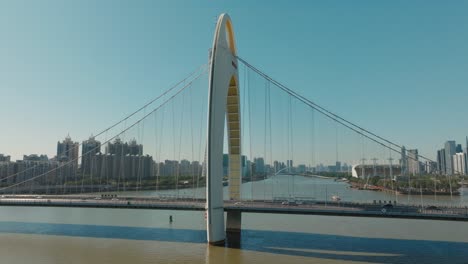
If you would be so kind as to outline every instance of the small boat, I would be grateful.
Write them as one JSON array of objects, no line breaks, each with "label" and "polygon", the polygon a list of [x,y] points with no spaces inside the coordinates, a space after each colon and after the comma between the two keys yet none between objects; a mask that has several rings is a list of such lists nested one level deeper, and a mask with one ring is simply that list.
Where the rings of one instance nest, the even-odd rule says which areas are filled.
[{"label": "small boat", "polygon": [[334,201],[339,201],[342,199],[339,197],[340,196],[334,195],[330,198]]}]

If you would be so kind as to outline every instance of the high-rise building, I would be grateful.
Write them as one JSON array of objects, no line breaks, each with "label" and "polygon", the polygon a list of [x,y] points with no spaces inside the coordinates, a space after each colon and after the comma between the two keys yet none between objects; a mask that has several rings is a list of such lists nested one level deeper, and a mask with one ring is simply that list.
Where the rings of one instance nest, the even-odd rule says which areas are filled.
[{"label": "high-rise building", "polygon": [[248,175],[247,161],[247,157],[244,155],[242,155],[241,158],[241,166],[242,170],[241,171],[242,173],[242,177],[247,177]]},{"label": "high-rise building", "polygon": [[3,155],[5,154],[0,154],[0,162],[10,162],[11,157],[9,156]]},{"label": "high-rise building", "polygon": [[457,153],[452,157],[453,161],[453,168],[454,174],[465,175],[467,174],[466,153]]},{"label": "high-rise building", "polygon": [[[2,179],[10,176],[14,174],[15,173],[14,168],[15,170],[15,163],[10,160],[11,159],[10,156],[5,156],[7,155],[0,154],[0,179]],[[11,176],[6,182],[10,184],[12,181]]]},{"label": "high-rise building", "polygon": [[336,161],[335,167],[335,171],[337,172],[341,172],[341,162],[340,161]]},{"label": "high-rise building", "polygon": [[416,149],[411,149],[407,151],[407,155],[408,161],[407,160],[408,168],[408,173],[412,175],[416,175],[420,173],[420,167],[418,154],[418,150]]},{"label": "high-rise building", "polygon": [[424,171],[429,174],[433,174],[438,172],[438,162],[428,161],[427,160],[424,164]]},{"label": "high-rise building", "polygon": [[179,175],[182,176],[191,176],[193,174],[190,161],[186,160],[188,159],[182,159],[179,166]]},{"label": "high-rise building", "polygon": [[445,174],[446,174],[445,156],[445,149],[442,149],[437,151],[437,166],[438,174],[444,175]]},{"label": "high-rise building", "polygon": [[281,165],[279,161],[275,160],[273,164],[274,171],[275,173],[279,171],[281,169],[280,167]]},{"label": "high-rise building", "polygon": [[106,153],[109,154],[114,154],[117,156],[124,156],[128,154],[133,155],[143,155],[143,145],[137,143],[135,139],[133,139],[129,142],[128,143],[124,143],[121,139],[117,137],[114,141],[115,142],[109,143],[106,147]]},{"label": "high-rise building", "polygon": [[294,160],[287,160],[287,162],[286,167],[288,168],[288,172],[292,173],[294,172],[293,161]]},{"label": "high-rise building", "polygon": [[[23,160],[17,160],[14,164],[14,173],[17,175],[13,179],[9,179],[9,183],[18,183],[23,182],[34,177],[43,175],[36,180],[31,184],[49,184],[56,183],[57,178],[56,177],[57,173],[55,169],[59,164],[55,161],[49,161],[47,155],[42,155],[32,154],[30,155],[23,155]],[[70,168],[74,168],[71,165]]]},{"label": "high-rise building", "polygon": [[47,162],[49,160],[47,155],[42,155],[32,154],[30,155],[23,155],[23,160],[26,161],[43,161]]},{"label": "high-rise building", "polygon": [[401,152],[400,165],[401,169],[401,173],[402,175],[406,175],[407,174],[408,160],[406,154],[406,148],[403,146],[402,145]]},{"label": "high-rise building", "polygon": [[105,153],[108,154],[114,154],[119,156],[123,156],[127,154],[128,154],[127,145],[127,144],[122,141],[118,136],[113,142],[109,142],[106,147],[105,149]]},{"label": "high-rise building", "polygon": [[265,163],[263,158],[261,157],[259,158],[254,158],[255,167],[256,169],[256,173],[257,173],[261,174],[266,172],[265,169]]},{"label": "high-rise building", "polygon": [[90,138],[82,143],[82,157],[81,168],[84,175],[90,175],[91,171],[92,162],[92,157],[94,156],[101,151],[101,145],[100,141],[95,140],[95,139],[92,135]]},{"label": "high-rise building", "polygon": [[57,142],[57,160],[61,162],[67,162],[67,166],[71,166],[70,167],[73,172],[78,168],[79,142],[73,142],[70,136],[68,134],[67,137],[61,142]]},{"label": "high-rise building", "polygon": [[457,144],[456,147],[456,153],[462,153],[463,152],[462,145],[461,144]]},{"label": "high-rise building", "polygon": [[143,145],[141,144],[137,144],[137,141],[134,139],[132,139],[128,144],[128,153],[124,153],[127,154],[140,156],[143,155]]},{"label": "high-rise building", "polygon": [[445,142],[445,148],[444,146],[445,152],[445,160],[446,174],[448,175],[452,175],[454,174],[453,165],[453,155],[455,155],[456,151],[456,145],[455,141],[451,140]]},{"label": "high-rise building", "polygon": [[468,135],[466,138],[466,143],[465,154],[466,152],[468,156]]},{"label": "high-rise building", "polygon": [[297,172],[300,173],[305,173],[306,171],[306,165],[304,164],[300,164],[299,163]]}]

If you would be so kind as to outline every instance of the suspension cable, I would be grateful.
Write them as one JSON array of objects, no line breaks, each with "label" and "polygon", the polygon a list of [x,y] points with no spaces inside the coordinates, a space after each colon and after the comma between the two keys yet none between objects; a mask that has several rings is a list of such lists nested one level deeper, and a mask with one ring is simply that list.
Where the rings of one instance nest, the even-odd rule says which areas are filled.
[{"label": "suspension cable", "polygon": [[[395,152],[401,154],[401,151],[394,148],[395,147],[400,148],[403,147],[391,141],[381,137],[370,131],[343,118],[320,106],[310,100],[299,94],[295,92],[258,69],[237,55],[236,58],[248,67],[261,76],[269,80],[279,88],[300,101],[336,122],[359,134],[380,145],[390,149]],[[417,155],[420,157],[431,162],[435,162],[433,160],[426,157],[422,155]],[[388,146],[376,139],[379,139],[394,147]],[[407,157],[411,159],[416,160],[418,159],[411,157]]]},{"label": "suspension cable", "polygon": [[[140,123],[153,113],[157,111],[167,104],[167,103],[171,101],[182,92],[189,87],[191,87],[193,82],[197,80],[206,73],[206,68],[203,72],[199,73],[196,77],[174,93],[174,94],[161,103],[160,105],[156,107],[151,111],[147,114],[146,114],[131,125],[116,135],[106,140],[103,144],[104,145],[110,142],[114,139],[118,137]],[[1,191],[18,186],[24,183],[29,182],[44,176],[51,172],[64,167],[71,164],[79,159],[83,156],[88,154],[97,149],[99,147],[95,147],[87,152],[69,161],[46,172],[30,178],[21,182],[8,186],[0,188],[0,192]],[[109,130],[107,130],[103,133],[105,133]],[[2,178],[5,179],[7,178]]]},{"label": "suspension cable", "polygon": [[[123,122],[126,121],[147,107],[166,95],[178,87],[183,83],[193,76],[198,73],[197,77],[192,78],[192,82],[196,78],[197,78],[204,73],[207,69],[207,64],[203,64],[193,71],[187,76],[175,84],[158,96],[154,98],[141,107],[136,110],[117,122],[97,133],[94,137],[98,137],[109,131]],[[0,179],[0,183],[2,181],[18,175],[27,171],[31,170],[40,165],[35,165]],[[72,147],[66,152],[70,152],[79,147],[83,145],[83,143],[81,143]]]}]

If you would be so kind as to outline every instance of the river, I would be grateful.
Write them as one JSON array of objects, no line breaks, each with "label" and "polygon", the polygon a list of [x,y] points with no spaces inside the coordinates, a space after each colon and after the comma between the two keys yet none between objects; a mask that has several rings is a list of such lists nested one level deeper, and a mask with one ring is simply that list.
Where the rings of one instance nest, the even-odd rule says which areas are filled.
[{"label": "river", "polygon": [[[243,214],[243,229],[239,248],[207,246],[206,241],[204,213],[197,212],[150,210],[71,208],[0,207],[0,263],[155,263],[344,263],[468,263],[468,223],[439,221],[288,215]],[[323,200],[337,194],[345,201],[393,200],[394,196],[386,193],[348,189],[346,184],[329,179],[309,178],[298,176],[277,176],[270,179],[242,184],[243,199],[267,199],[273,197],[305,197]],[[178,195],[204,197],[204,188],[194,189],[168,190],[159,192],[143,191],[132,195]],[[451,197],[423,197],[423,203],[447,203]],[[396,198],[401,202],[420,203],[420,196],[409,197],[401,195]],[[466,205],[467,196],[453,197],[452,204]],[[172,224],[168,221],[170,214],[174,220]]]}]

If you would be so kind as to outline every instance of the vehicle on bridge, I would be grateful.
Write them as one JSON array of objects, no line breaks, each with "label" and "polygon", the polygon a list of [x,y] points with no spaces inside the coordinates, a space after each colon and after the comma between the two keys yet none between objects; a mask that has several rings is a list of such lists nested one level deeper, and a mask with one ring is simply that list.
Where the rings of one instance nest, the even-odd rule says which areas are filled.
[{"label": "vehicle on bridge", "polygon": [[384,205],[383,204],[381,211],[382,213],[386,213],[392,211],[394,207],[393,204],[389,203]]}]

